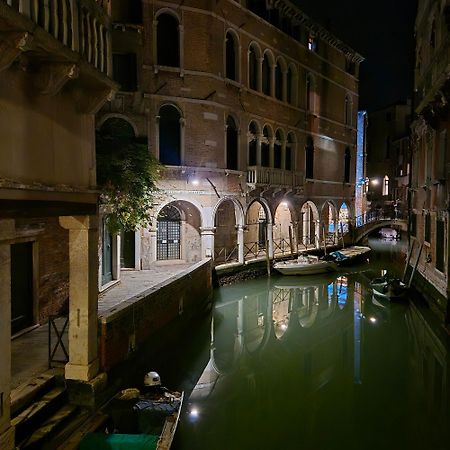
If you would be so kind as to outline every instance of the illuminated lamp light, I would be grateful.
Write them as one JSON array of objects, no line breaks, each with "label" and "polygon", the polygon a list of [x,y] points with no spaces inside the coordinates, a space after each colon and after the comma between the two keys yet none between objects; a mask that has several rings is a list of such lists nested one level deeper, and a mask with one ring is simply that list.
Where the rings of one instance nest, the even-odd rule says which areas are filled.
[{"label": "illuminated lamp light", "polygon": [[192,185],[197,186],[199,185],[199,180],[197,179],[193,179],[192,181]]}]

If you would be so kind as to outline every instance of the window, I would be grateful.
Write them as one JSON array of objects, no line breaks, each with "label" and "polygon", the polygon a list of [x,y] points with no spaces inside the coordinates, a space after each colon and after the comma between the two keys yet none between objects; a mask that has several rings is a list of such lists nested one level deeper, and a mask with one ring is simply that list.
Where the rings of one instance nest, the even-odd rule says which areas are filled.
[{"label": "window", "polygon": [[267,95],[271,95],[271,66],[267,52],[264,56],[263,60],[262,69],[262,89],[264,94]]},{"label": "window", "polygon": [[350,175],[351,157],[351,153],[350,148],[346,148],[345,152],[344,163],[344,181],[345,183],[349,183],[350,181]]},{"label": "window", "polygon": [[272,135],[270,130],[268,126],[265,126],[263,130],[263,137],[261,143],[261,165],[264,167],[270,167],[270,143]]},{"label": "window", "polygon": [[313,52],[317,52],[318,49],[317,40],[311,33],[308,37],[307,47],[308,49],[309,50]]},{"label": "window", "polygon": [[313,140],[311,136],[308,136],[306,145],[305,150],[305,159],[306,157],[305,166],[305,177],[309,179],[315,178],[314,177],[314,145]]},{"label": "window", "polygon": [[254,46],[251,46],[249,52],[249,85],[250,89],[257,90],[258,88],[258,55],[256,50]]},{"label": "window", "polygon": [[238,63],[237,65],[238,60],[237,58],[238,54],[238,50],[237,39],[232,32],[227,32],[226,37],[226,45],[225,43],[226,51],[226,68],[225,72],[226,74],[226,78],[236,81],[238,80],[237,71]]},{"label": "window", "polygon": [[178,20],[173,15],[166,13],[161,13],[157,19],[157,64],[163,66],[176,67],[180,67],[179,36],[179,27]]},{"label": "window", "polygon": [[440,272],[444,272],[445,266],[445,221],[437,219],[436,224],[436,267]]},{"label": "window", "polygon": [[286,79],[287,85],[287,97],[286,99],[289,104],[293,104],[293,79],[294,81],[292,70],[290,66],[287,71],[287,81]]},{"label": "window", "polygon": [[158,216],[157,223],[157,260],[164,260],[181,259],[181,248],[180,244],[181,240],[181,218],[180,211],[175,207],[171,205],[166,205]]},{"label": "window", "polygon": [[255,123],[256,122],[251,122],[249,126],[248,141],[248,165],[251,166],[256,166],[257,164],[257,151],[258,133],[258,129]]},{"label": "window", "polygon": [[425,213],[424,222],[425,220],[424,229],[424,241],[428,242],[429,244],[431,241],[431,216],[429,213]]},{"label": "window", "polygon": [[238,131],[235,120],[230,116],[228,116],[226,126],[226,136],[227,140],[226,143],[226,147],[227,155],[226,153],[227,168],[231,170],[238,170]]},{"label": "window", "polygon": [[176,166],[181,164],[181,136],[180,123],[181,115],[177,108],[172,105],[163,105],[159,112],[159,156],[160,162],[163,164]]},{"label": "window", "polygon": [[113,78],[116,82],[120,84],[120,91],[132,92],[137,90],[137,69],[136,54],[132,53],[125,54],[121,54],[115,53],[113,56]]},{"label": "window", "polygon": [[292,133],[289,133],[287,138],[285,156],[285,169],[288,170],[292,170],[293,162],[292,164],[293,154],[293,149],[295,141],[295,139]]},{"label": "window", "polygon": [[282,167],[282,144],[283,138],[282,134],[280,130],[277,130],[276,135],[276,137],[274,145],[274,168],[281,169]]},{"label": "window", "polygon": [[283,100],[283,69],[282,71],[281,61],[279,60],[276,66],[275,71],[275,97],[279,100]]},{"label": "window", "polygon": [[386,174],[383,180],[383,186],[382,195],[384,196],[388,196],[389,194],[389,178]]}]

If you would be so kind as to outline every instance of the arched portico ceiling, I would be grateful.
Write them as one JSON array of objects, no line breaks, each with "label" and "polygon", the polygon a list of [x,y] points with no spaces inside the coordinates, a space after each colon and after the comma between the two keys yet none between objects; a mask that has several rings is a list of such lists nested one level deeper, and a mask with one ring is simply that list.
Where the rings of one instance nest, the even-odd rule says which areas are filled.
[{"label": "arched portico ceiling", "polygon": [[243,206],[237,199],[229,197],[224,197],[218,201],[213,210],[212,224],[214,223],[218,210],[225,205],[231,204],[234,210],[236,225],[244,225],[244,218],[245,218]]},{"label": "arched portico ceiling", "polygon": [[269,204],[268,203],[265,199],[260,197],[261,198],[254,199],[248,206],[245,213],[246,223],[248,223],[248,218],[249,212],[254,209],[258,204],[263,209],[267,223],[273,223],[273,219]]},{"label": "arched portico ceiling", "polygon": [[307,209],[308,208],[310,208],[313,214],[313,219],[315,220],[319,220],[319,212],[317,207],[315,204],[315,203],[310,200],[307,200],[302,206],[301,210],[303,211]]}]

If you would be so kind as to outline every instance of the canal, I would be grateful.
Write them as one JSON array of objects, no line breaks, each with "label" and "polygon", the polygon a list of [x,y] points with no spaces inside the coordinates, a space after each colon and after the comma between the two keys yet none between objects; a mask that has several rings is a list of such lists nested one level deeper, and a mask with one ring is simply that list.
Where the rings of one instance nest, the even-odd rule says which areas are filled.
[{"label": "canal", "polygon": [[403,261],[399,249],[405,250],[401,242],[371,241],[371,246],[376,249],[369,262],[331,275],[303,277],[286,277],[274,275],[268,279],[258,279],[216,289],[214,311],[193,336],[192,345],[179,357],[183,362],[179,387],[185,390],[187,398],[173,448],[177,450],[227,450],[304,449],[308,450],[361,449],[449,449],[449,351],[448,337],[436,323],[421,300],[412,294],[406,303],[387,303],[373,298],[368,282],[383,270],[402,272],[403,268],[394,260]]}]

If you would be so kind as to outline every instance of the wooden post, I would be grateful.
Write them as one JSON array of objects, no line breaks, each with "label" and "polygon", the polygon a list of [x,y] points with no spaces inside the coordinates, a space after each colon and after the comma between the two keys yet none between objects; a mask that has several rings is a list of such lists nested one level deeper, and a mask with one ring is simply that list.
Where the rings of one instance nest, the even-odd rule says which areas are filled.
[{"label": "wooden post", "polygon": [[294,248],[293,239],[292,228],[293,227],[289,226],[288,231],[289,231],[289,235],[290,251],[292,258],[294,255]]},{"label": "wooden post", "polygon": [[409,280],[408,287],[408,289],[411,285],[413,278],[414,275],[418,265],[423,247],[423,243],[422,243],[419,249],[418,255],[412,272]]},{"label": "wooden post", "polygon": [[271,276],[270,259],[268,250],[269,248],[269,240],[266,240],[266,256],[267,270],[267,274],[269,278]]},{"label": "wooden post", "polygon": [[407,272],[409,264],[412,255],[413,247],[414,249],[415,240],[412,240],[411,245],[411,246],[409,249],[408,255],[402,278],[402,281],[405,282]]}]

